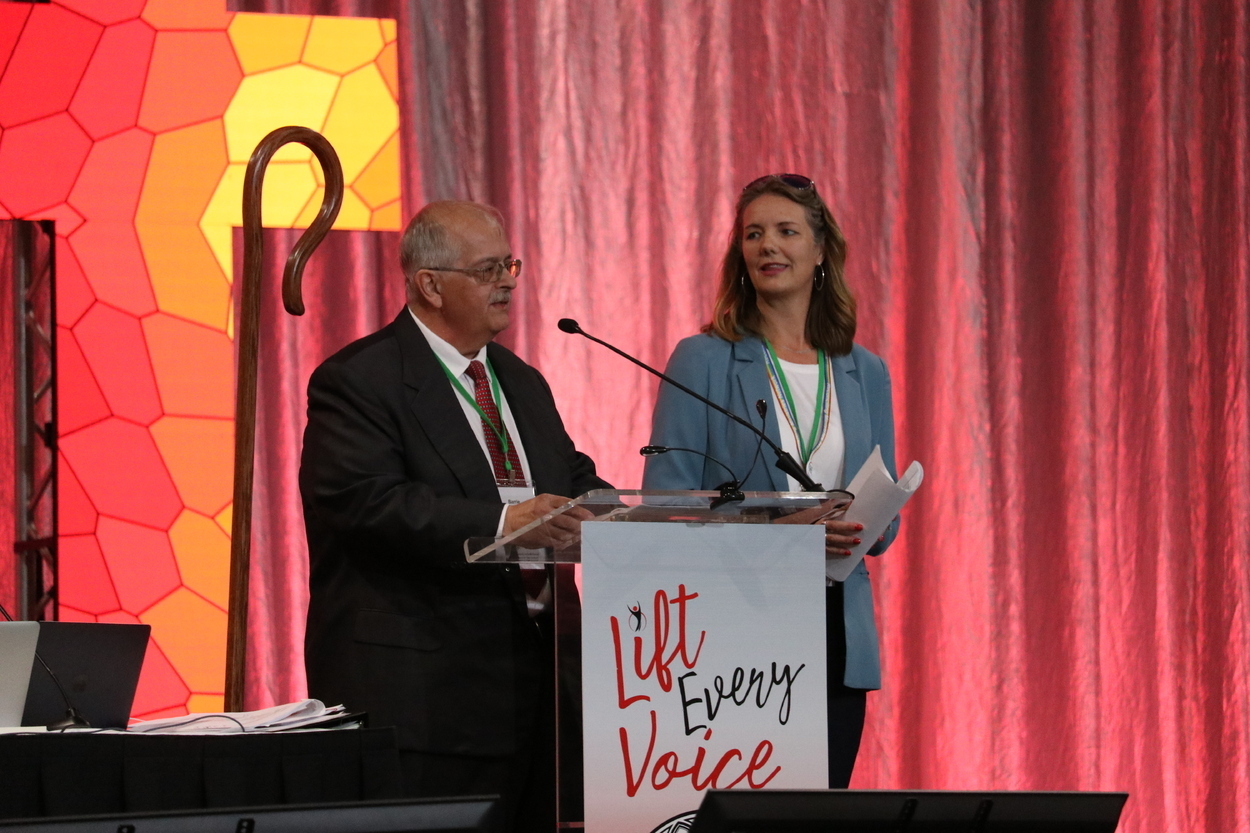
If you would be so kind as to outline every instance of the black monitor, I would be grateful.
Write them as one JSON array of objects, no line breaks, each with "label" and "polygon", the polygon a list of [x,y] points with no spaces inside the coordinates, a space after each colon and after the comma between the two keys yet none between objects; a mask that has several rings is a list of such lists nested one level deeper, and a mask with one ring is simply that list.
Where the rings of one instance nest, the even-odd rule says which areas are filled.
[{"label": "black monitor", "polygon": [[926,791],[778,790],[710,790],[706,792],[689,833],[870,833],[1081,833],[1114,833],[1128,793],[987,791],[983,792]]},{"label": "black monitor", "polygon": [[495,796],[477,797],[297,805],[182,811],[163,813],[141,813],[34,819],[0,822],[0,833],[455,833],[499,830]]}]

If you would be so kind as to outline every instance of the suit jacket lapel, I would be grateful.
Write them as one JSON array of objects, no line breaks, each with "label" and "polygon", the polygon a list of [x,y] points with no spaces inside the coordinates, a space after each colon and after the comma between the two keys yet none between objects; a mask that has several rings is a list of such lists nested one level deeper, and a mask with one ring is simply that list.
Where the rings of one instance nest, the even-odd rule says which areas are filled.
[{"label": "suit jacket lapel", "polygon": [[[834,384],[840,412],[845,446],[844,467],[844,484],[849,483],[866,460],[871,451],[871,428],[864,394],[853,353],[833,358],[832,363]],[[843,484],[824,484],[828,489]]]},{"label": "suit jacket lapel", "polygon": [[434,452],[439,455],[460,483],[466,496],[487,500],[498,500],[498,493],[491,468],[463,414],[455,391],[446,377],[434,353],[407,309],[400,313],[394,324],[403,364],[403,381],[410,391],[409,404],[417,420],[430,440]]},{"label": "suit jacket lapel", "polygon": [[[772,406],[772,394],[763,355],[763,344],[756,338],[747,336],[733,346],[737,394],[737,401],[729,404],[729,409],[753,424],[757,424],[758,416],[755,403],[762,399],[769,405],[764,422],[765,434],[780,446],[780,432],[776,408]],[[767,471],[768,490],[781,492],[790,490],[786,475],[774,465],[775,456],[770,449],[764,447],[761,451],[760,465]],[[755,481],[754,475],[749,479]]]}]

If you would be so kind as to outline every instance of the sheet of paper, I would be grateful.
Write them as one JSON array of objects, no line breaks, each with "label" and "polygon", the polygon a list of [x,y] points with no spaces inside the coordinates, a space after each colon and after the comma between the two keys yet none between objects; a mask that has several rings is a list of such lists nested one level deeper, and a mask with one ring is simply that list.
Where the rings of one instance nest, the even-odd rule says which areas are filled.
[{"label": "sheet of paper", "polygon": [[884,464],[878,445],[846,488],[856,497],[844,515],[843,520],[862,524],[861,544],[851,549],[851,555],[826,560],[826,575],[836,581],[845,581],[923,481],[923,466],[914,460],[896,484]]}]

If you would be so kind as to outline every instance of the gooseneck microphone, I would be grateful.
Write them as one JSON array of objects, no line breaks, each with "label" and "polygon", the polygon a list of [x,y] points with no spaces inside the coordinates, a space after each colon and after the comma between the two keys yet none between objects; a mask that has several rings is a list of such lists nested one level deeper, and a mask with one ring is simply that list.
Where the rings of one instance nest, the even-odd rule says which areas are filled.
[{"label": "gooseneck microphone", "polygon": [[675,387],[748,429],[759,437],[760,441],[768,445],[777,456],[776,467],[799,483],[804,491],[815,492],[825,492],[824,488],[813,480],[792,456],[774,442],[762,431],[749,422],[716,403],[699,394],[663,373],[649,366],[614,346],[585,332],[574,319],[563,318],[558,321],[558,328],[565,333],[581,335],[594,342],[603,346]]},{"label": "gooseneck microphone", "polygon": [[648,445],[642,447],[639,452],[644,457],[656,456],[673,451],[692,453],[701,456],[726,470],[730,475],[731,479],[715,487],[720,493],[718,497],[711,502],[710,508],[714,510],[728,503],[743,501],[745,496],[740,487],[742,483],[728,465],[716,458],[695,449],[680,447],[672,447],[657,445]]}]

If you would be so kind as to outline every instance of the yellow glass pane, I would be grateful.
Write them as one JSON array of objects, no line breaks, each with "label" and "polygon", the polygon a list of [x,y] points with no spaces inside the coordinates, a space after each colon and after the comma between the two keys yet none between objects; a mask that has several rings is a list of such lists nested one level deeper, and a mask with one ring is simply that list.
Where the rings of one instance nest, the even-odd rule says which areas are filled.
[{"label": "yellow glass pane", "polygon": [[[259,142],[274,129],[290,125],[306,126],[320,132],[340,81],[340,76],[302,65],[296,65],[247,76],[242,81],[224,116],[229,161],[246,163]],[[274,161],[306,160],[312,153],[301,145],[292,143],[283,147],[273,157]]]},{"label": "yellow glass pane", "polygon": [[385,44],[376,19],[366,18],[315,17],[312,23],[302,60],[307,64],[339,74],[347,73],[373,61]]},{"label": "yellow glass pane", "polygon": [[397,22],[393,19],[382,18],[378,21],[381,27],[383,38],[387,44],[397,41]]},{"label": "yellow glass pane", "polygon": [[[371,210],[349,186],[344,192],[343,202],[333,228],[347,230],[366,230],[370,228]],[[324,189],[318,188],[301,212],[294,224],[294,227],[307,227],[319,211]]]},{"label": "yellow glass pane", "polygon": [[306,162],[295,162],[285,163],[273,162],[267,167],[262,194],[262,226],[277,228],[289,228],[298,226],[297,219],[317,187],[310,165]]},{"label": "yellow glass pane", "polygon": [[324,134],[338,152],[347,182],[352,182],[398,129],[399,125],[398,107],[376,65],[369,65],[344,77],[325,122]]},{"label": "yellow glass pane", "polygon": [[299,15],[238,13],[228,28],[228,34],[245,75],[298,63],[303,51],[312,17]]},{"label": "yellow glass pane", "polygon": [[232,503],[213,519],[221,529],[228,535],[232,532]]},{"label": "yellow glass pane", "polygon": [[224,712],[224,694],[210,694],[194,693],[187,700],[187,712],[194,714],[215,713]]},{"label": "yellow glass pane", "polygon": [[230,539],[214,520],[196,512],[187,510],[181,514],[168,532],[183,585],[224,609],[228,606],[229,582]]}]

